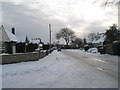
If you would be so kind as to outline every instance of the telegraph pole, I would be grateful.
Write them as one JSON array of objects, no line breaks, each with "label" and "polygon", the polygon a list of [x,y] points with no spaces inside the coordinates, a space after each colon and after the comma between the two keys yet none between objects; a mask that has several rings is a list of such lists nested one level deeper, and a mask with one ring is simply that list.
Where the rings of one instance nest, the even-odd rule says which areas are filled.
[{"label": "telegraph pole", "polygon": [[51,49],[51,24],[49,24],[49,29],[50,41],[50,51]]}]

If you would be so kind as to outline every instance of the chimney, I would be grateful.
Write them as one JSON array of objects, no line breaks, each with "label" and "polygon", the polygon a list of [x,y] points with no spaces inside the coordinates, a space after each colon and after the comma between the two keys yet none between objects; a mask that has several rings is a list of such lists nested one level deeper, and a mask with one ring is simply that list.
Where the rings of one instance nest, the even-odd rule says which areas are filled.
[{"label": "chimney", "polygon": [[15,28],[12,28],[12,34],[16,35],[15,34]]}]

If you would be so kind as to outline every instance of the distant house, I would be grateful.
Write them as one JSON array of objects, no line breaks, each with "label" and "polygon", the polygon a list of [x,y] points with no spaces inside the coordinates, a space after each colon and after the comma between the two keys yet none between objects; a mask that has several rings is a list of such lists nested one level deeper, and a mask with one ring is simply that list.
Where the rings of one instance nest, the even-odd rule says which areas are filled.
[{"label": "distant house", "polygon": [[96,37],[92,42],[93,45],[96,46],[103,46],[106,36],[105,33],[97,33]]},{"label": "distant house", "polygon": [[16,29],[12,28],[12,32],[5,30],[4,26],[2,25],[0,29],[0,49],[1,53],[15,53],[16,51],[16,44],[18,41],[17,37],[15,35],[15,30]]},{"label": "distant house", "polygon": [[106,36],[105,33],[97,33],[97,34],[94,39],[95,40],[86,40],[87,44],[89,44],[96,47],[101,46],[103,46]]}]

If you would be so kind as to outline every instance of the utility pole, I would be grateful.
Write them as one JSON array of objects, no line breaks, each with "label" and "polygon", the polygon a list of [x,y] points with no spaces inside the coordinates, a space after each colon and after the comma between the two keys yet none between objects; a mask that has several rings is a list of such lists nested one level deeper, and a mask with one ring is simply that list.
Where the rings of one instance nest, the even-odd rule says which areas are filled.
[{"label": "utility pole", "polygon": [[51,49],[51,24],[49,24],[49,29],[50,41],[50,51]]}]

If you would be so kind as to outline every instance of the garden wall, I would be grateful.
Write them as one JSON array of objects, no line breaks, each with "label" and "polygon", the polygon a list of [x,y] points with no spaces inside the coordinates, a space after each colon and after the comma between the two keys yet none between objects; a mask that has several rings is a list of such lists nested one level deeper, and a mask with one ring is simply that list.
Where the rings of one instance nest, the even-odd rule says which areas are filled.
[{"label": "garden wall", "polygon": [[36,61],[40,59],[41,58],[45,57],[46,56],[46,52],[39,52],[41,53],[36,52],[34,53],[29,53],[15,54],[1,55],[0,54],[0,58],[3,58],[1,59],[0,60],[0,64],[9,64],[23,62],[32,61]]},{"label": "garden wall", "polygon": [[115,55],[119,55],[120,57],[120,42],[115,42],[117,43],[107,44],[106,47],[106,53],[108,54]]},{"label": "garden wall", "polygon": [[109,54],[114,55],[113,46],[113,44],[107,44],[106,47],[106,53]]}]

